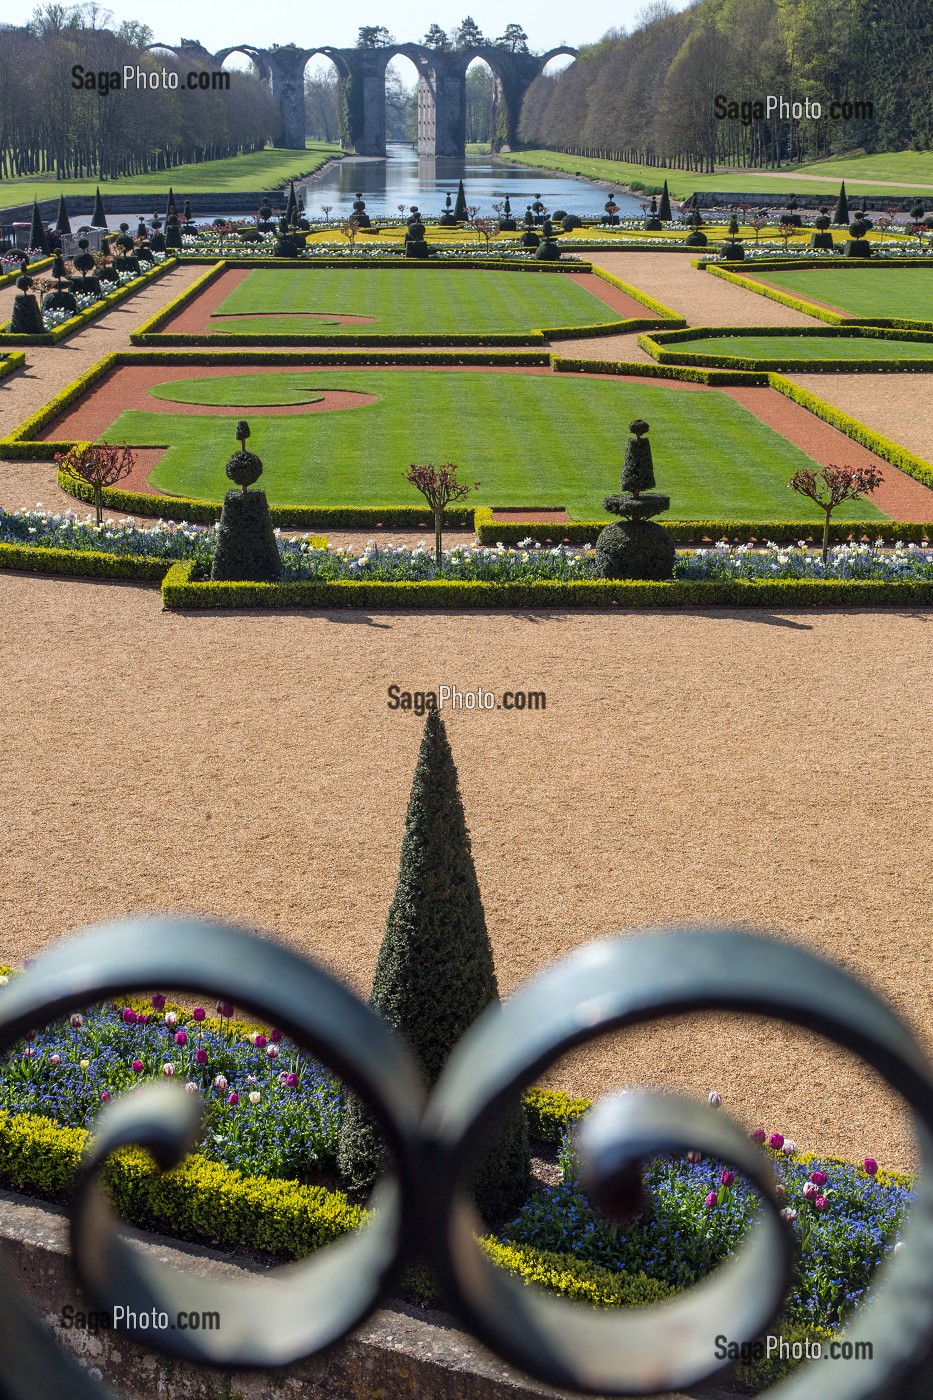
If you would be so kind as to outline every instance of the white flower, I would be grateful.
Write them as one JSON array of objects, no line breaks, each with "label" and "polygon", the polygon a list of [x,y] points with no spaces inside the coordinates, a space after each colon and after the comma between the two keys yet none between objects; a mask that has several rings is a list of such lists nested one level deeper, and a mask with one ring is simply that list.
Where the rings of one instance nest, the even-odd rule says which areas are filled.
[{"label": "white flower", "polygon": [[5,974],[0,977],[0,986],[4,986],[8,984],[9,979]]},{"label": "white flower", "polygon": [[903,1241],[897,1241],[893,1247],[892,1254],[897,1255],[901,1253],[904,1247]]},{"label": "white flower", "polygon": [[722,1095],[717,1091],[711,1091],[708,1096],[708,1102],[711,1107],[718,1109],[722,1107]]},{"label": "white flower", "polygon": [[782,1149],[783,1154],[789,1157],[795,1154],[798,1150],[797,1145],[793,1140],[788,1138],[784,1142]]},{"label": "white flower", "polygon": [[790,1223],[794,1222],[797,1218],[797,1211],[788,1207],[780,1210],[780,1215],[782,1219]]},{"label": "white flower", "polygon": [[197,1095],[199,1086],[195,1081],[188,1081],[185,1085],[185,1091],[191,1095]]},{"label": "white flower", "polygon": [[176,1071],[174,1063],[164,1063],[162,1069],[163,1076],[170,1078],[174,1076]]},{"label": "white flower", "polygon": [[214,1081],[214,1086],[218,1091],[222,1092],[226,1090],[228,1086],[228,1082],[224,1075],[217,1075]]},{"label": "white flower", "polygon": [[254,1090],[249,1093],[249,1102],[254,1105],[260,1103],[261,1095],[259,1091]]},{"label": "white flower", "polygon": [[167,1027],[172,1028],[177,1024],[177,1014],[169,1010],[164,1017],[164,1022]]},{"label": "white flower", "polygon": [[85,1071],[89,1068],[90,1062],[88,1059],[82,1059],[79,1063],[80,1068]]}]

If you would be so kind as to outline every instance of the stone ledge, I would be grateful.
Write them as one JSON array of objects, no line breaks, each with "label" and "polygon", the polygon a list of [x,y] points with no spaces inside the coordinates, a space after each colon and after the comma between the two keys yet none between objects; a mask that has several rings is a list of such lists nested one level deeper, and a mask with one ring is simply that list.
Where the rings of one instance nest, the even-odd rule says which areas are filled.
[{"label": "stone ledge", "polygon": [[[419,1312],[400,1303],[383,1309],[327,1353],[275,1373],[240,1371],[231,1375],[160,1356],[110,1332],[63,1331],[57,1321],[65,1304],[87,1311],[72,1277],[68,1241],[68,1218],[64,1209],[7,1191],[0,1191],[0,1238],[4,1260],[11,1261],[25,1291],[50,1329],[81,1364],[132,1400],[271,1400],[284,1395],[290,1400],[572,1400],[570,1393],[539,1385],[498,1360],[443,1313]],[[246,1273],[264,1272],[263,1263],[158,1235],[147,1235],[140,1246],[163,1262],[198,1276],[229,1281]],[[696,1400],[727,1400],[721,1393],[703,1386]],[[663,1395],[656,1400],[691,1400],[680,1393]]]}]

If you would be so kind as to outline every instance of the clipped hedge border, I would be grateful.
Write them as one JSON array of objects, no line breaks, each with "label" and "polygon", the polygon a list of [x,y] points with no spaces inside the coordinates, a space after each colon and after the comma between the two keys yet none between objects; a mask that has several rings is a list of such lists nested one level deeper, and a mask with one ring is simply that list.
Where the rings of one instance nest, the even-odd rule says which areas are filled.
[{"label": "clipped hedge border", "polygon": [[566,583],[544,580],[527,583],[500,584],[481,581],[381,582],[351,581],[304,581],[281,584],[192,582],[193,560],[175,562],[163,579],[162,596],[164,608],[286,608],[335,609],[354,607],[374,610],[417,609],[461,610],[560,607],[589,609],[616,606],[630,608],[756,607],[793,608],[930,606],[933,602],[933,580],[891,583],[842,580],[755,580],[651,582],[643,581],[583,580]]},{"label": "clipped hedge border", "polygon": [[168,271],[177,266],[177,259],[168,258],[161,263],[155,265],[69,319],[50,332],[38,335],[12,335],[0,326],[0,349],[5,345],[53,345],[80,329]]},{"label": "clipped hedge border", "polygon": [[[287,333],[260,332],[239,334],[222,332],[210,333],[134,333],[130,338],[133,345],[150,346],[233,347],[242,345],[296,347],[305,346],[318,347],[340,345],[359,348],[374,347],[410,347],[414,349],[433,346],[522,346],[535,347],[544,344],[548,332],[533,330],[529,332],[503,333],[402,333],[396,334],[374,333],[317,335],[308,333]],[[582,327],[581,334],[611,334],[610,330],[593,331],[590,327]],[[569,337],[573,328],[565,328]],[[614,323],[614,328],[623,323]]]},{"label": "clipped hedge border", "polygon": [[131,336],[131,341],[135,343],[136,337],[143,334],[151,334],[222,275],[230,265],[223,260],[213,266],[186,289],[184,289],[146,321]]},{"label": "clipped hedge border", "polygon": [[[453,267],[457,269],[502,270],[539,273],[577,273],[593,271],[592,266],[584,260],[572,263],[496,258],[431,259],[425,260],[407,258],[402,255],[387,255],[383,257],[319,257],[287,259],[271,257],[222,257],[220,262],[234,268],[258,268],[288,270],[307,267],[350,268],[380,267],[433,268]],[[180,253],[180,257],[188,264],[212,264],[217,262],[220,255]]]},{"label": "clipped hedge border", "polygon": [[737,368],[720,369],[670,364],[650,364],[643,362],[599,361],[551,355],[550,360],[552,369],[559,373],[583,373],[617,375],[700,383],[711,386],[744,385],[758,387],[767,387],[769,381],[767,372],[750,372]]},{"label": "clipped hedge border", "polygon": [[96,551],[83,551],[4,543],[0,543],[0,568],[12,570],[75,576],[82,577],[160,582],[173,561],[145,556],[119,556]]},{"label": "clipped hedge border", "polygon": [[666,347],[711,337],[725,340],[747,336],[777,337],[790,336],[804,340],[818,336],[828,336],[839,340],[870,339],[930,343],[933,339],[933,330],[901,330],[848,323],[844,325],[790,328],[769,326],[729,327],[712,326],[662,331],[638,336],[638,345],[662,365],[709,366],[720,368],[735,368],[742,371],[816,373],[845,372],[933,372],[933,359],[913,359],[906,357],[895,359],[794,359],[792,355],[751,357],[734,355],[671,350]]},{"label": "clipped hedge border", "polygon": [[[820,522],[719,520],[665,521],[664,525],[677,544],[691,544],[724,539],[747,541],[795,542],[802,539],[821,539],[823,526]],[[594,521],[542,522],[530,519],[526,522],[495,521],[493,507],[478,507],[474,514],[474,528],[481,545],[516,544],[528,538],[543,543],[567,542],[578,545],[593,544],[602,528],[614,522],[615,516]],[[829,539],[832,544],[846,543],[851,539],[883,540],[884,544],[933,542],[933,523],[900,522],[882,519],[877,521],[831,521]]]},{"label": "clipped hedge border", "polygon": [[631,298],[637,301],[655,313],[656,317],[664,321],[686,326],[686,321],[674,310],[650,296],[642,290],[624,281],[608,271],[598,266],[594,265],[592,270],[595,275]]},{"label": "clipped hedge border", "polygon": [[[869,318],[837,313],[810,301],[740,274],[724,267],[701,261],[696,263],[697,267],[753,292],[834,326],[870,326],[884,328],[910,330],[933,330],[933,322],[900,318]],[[841,260],[837,263],[812,260],[762,260],[754,264],[757,271],[785,271],[797,269],[826,268],[864,269],[864,265],[855,259]],[[869,266],[898,267],[932,266],[930,259],[902,259],[874,263]]]},{"label": "clipped hedge border", "polygon": [[4,355],[0,355],[0,379],[25,366],[26,357],[24,352],[12,352]]},{"label": "clipped hedge border", "polygon": [[842,432],[851,439],[923,484],[933,489],[933,466],[918,455],[904,448],[808,390],[777,373],[771,373],[769,377],[769,385]]},{"label": "clipped hedge border", "polygon": [[[50,256],[30,264],[26,275],[31,276],[48,270],[51,266],[54,259]],[[22,274],[20,270],[16,269],[8,273],[0,275],[0,289],[13,285]]]}]

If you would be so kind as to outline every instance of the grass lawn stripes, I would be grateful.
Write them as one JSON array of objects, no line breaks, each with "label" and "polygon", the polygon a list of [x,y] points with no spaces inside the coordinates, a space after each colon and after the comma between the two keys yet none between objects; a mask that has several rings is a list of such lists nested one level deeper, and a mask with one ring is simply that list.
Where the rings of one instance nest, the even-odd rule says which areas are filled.
[{"label": "grass lawn stripes", "polygon": [[904,318],[933,322],[933,269],[886,267],[875,265],[857,271],[829,268],[759,272],[748,269],[755,279],[805,300],[810,300],[853,317],[888,318]]},{"label": "grass lawn stripes", "polygon": [[382,334],[453,333],[525,333],[547,326],[585,326],[623,319],[568,276],[525,276],[485,269],[470,276],[461,269],[432,269],[428,276],[413,275],[410,269],[362,268],[357,267],[283,270],[255,269],[235,287],[211,315],[211,330],[228,334],[285,333],[334,334],[357,333],[360,325],[329,324],[321,318],[327,314],[370,318],[367,328]]},{"label": "grass lawn stripes", "polygon": [[[774,361],[782,361],[782,367],[793,366],[799,370],[817,370],[821,361],[852,361],[855,369],[859,362],[891,361],[893,367],[906,360],[933,361],[933,340],[888,339],[875,336],[842,335],[759,334],[730,331],[681,341],[661,341],[661,363],[710,364],[717,365],[733,358],[748,362],[764,362],[762,367],[770,367]],[[647,336],[639,341],[649,353],[653,352]]]},{"label": "grass lawn stripes", "polygon": [[[411,461],[458,461],[464,479],[481,483],[472,504],[546,506],[561,500],[572,520],[600,518],[602,498],[616,488],[626,423],[638,415],[651,422],[655,472],[680,519],[816,519],[814,511],[786,485],[796,469],[814,466],[814,460],[724,393],[713,390],[686,391],[599,378],[586,379],[508,373],[317,369],[263,374],[261,390],[250,374],[186,381],[182,389],[166,384],[162,394],[217,407],[219,416],[125,410],[101,436],[112,442],[167,447],[150,479],[154,487],[169,494],[222,499],[228,484],[219,445],[246,403],[254,406],[264,395],[287,399],[297,393],[339,390],[374,394],[379,402],[338,412],[255,417],[250,446],[266,463],[263,484],[272,503],[327,505],[413,505],[403,474]],[[874,506],[861,502],[844,508],[850,521],[881,518]]]}]

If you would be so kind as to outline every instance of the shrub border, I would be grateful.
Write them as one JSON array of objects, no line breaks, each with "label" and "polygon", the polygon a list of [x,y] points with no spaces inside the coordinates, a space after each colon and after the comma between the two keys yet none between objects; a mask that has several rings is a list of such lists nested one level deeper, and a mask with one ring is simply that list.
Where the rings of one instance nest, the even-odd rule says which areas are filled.
[{"label": "shrub border", "polygon": [[[26,275],[30,276],[48,270],[51,266],[54,259],[51,255],[45,258],[40,259],[30,264]],[[20,270],[14,270],[8,273],[0,275],[0,289],[13,285],[22,274]]]},{"label": "shrub border", "polygon": [[193,560],[174,562],[162,581],[162,598],[165,609],[255,608],[272,609],[297,607],[321,610],[363,608],[378,611],[404,609],[472,610],[553,607],[589,609],[616,606],[632,609],[787,607],[901,607],[933,605],[933,580],[889,583],[865,580],[754,580],[653,582],[643,581],[584,580],[565,583],[548,580],[506,584],[472,581],[365,582],[361,581],[303,581],[287,583],[192,582]]},{"label": "shrub border", "polygon": [[162,262],[154,265],[76,315],[68,319],[52,331],[35,335],[13,335],[0,326],[0,351],[6,346],[30,345],[35,346],[53,345],[69,336],[167,272],[177,267],[177,259],[167,258]]},{"label": "shrub border", "polygon": [[[750,276],[740,274],[728,268],[699,260],[695,265],[705,271],[760,295],[832,325],[850,327],[854,325],[907,330],[933,330],[933,321],[898,318],[872,318],[853,316],[833,311],[805,299],[755,280]],[[760,260],[753,265],[756,269],[766,271],[782,271],[831,267],[864,270],[865,264],[856,259],[842,260],[828,264],[823,260]],[[897,259],[868,263],[874,267],[933,267],[933,259]]]},{"label": "shrub border", "polygon": [[11,352],[4,354],[0,353],[0,379],[1,379],[21,368],[25,366],[26,357],[24,352]]}]

